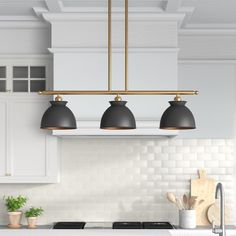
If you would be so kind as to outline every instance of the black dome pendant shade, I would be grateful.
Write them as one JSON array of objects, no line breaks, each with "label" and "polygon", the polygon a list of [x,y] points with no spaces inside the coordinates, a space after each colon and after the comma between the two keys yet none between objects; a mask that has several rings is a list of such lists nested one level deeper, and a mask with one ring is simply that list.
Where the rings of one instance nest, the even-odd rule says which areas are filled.
[{"label": "black dome pendant shade", "polygon": [[61,97],[57,96],[55,100],[56,101],[50,101],[51,105],[45,112],[42,118],[41,123],[41,129],[54,130],[63,130],[63,129],[67,130],[71,129],[75,129],[77,128],[76,124],[76,120],[74,115],[70,109],[66,106],[67,102],[68,101],[62,101]]},{"label": "black dome pendant shade", "polygon": [[102,129],[115,130],[119,130],[136,129],[136,123],[135,118],[132,112],[124,105],[128,102],[122,101],[120,97],[116,96],[115,101],[110,101],[111,106],[105,111],[103,115],[101,120],[100,127]]},{"label": "black dome pendant shade", "polygon": [[166,109],[161,118],[160,125],[160,129],[179,130],[183,130],[194,129],[196,128],[195,121],[194,117],[191,111],[185,106],[186,102],[187,101],[181,101],[181,98],[177,95],[174,101],[170,101],[170,106]]}]

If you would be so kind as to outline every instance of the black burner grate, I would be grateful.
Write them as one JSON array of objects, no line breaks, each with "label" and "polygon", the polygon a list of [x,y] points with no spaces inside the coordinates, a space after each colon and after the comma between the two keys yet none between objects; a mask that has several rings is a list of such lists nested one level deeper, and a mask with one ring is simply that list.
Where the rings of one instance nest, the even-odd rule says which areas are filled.
[{"label": "black burner grate", "polygon": [[84,229],[85,223],[86,222],[57,222],[53,227],[53,229]]},{"label": "black burner grate", "polygon": [[144,222],[142,223],[143,229],[174,229],[173,225],[172,225],[168,222]]},{"label": "black burner grate", "polygon": [[142,223],[140,222],[114,222],[113,225],[113,227],[111,228],[116,229],[142,229]]}]

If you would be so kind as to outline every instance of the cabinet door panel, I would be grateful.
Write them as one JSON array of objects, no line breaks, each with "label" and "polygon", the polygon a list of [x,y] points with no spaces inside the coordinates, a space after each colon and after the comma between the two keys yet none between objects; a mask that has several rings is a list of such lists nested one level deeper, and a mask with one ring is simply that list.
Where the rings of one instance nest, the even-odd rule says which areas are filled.
[{"label": "cabinet door panel", "polygon": [[41,117],[47,106],[48,105],[44,103],[39,101],[14,101],[11,105],[11,155],[12,171],[14,176],[46,176],[46,135],[44,131],[40,130],[40,121]]},{"label": "cabinet door panel", "polygon": [[0,131],[1,129],[0,136],[0,176],[5,176],[6,172],[6,151],[7,153],[6,144],[7,134],[6,136],[7,128],[6,120],[7,108],[7,103],[4,101],[0,101]]}]

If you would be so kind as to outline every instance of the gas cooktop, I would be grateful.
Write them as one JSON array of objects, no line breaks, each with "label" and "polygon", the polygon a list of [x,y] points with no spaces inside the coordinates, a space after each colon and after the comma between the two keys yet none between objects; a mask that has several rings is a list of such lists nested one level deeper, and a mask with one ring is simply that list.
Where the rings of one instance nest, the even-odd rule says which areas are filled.
[{"label": "gas cooktop", "polygon": [[53,229],[174,229],[174,226],[168,222],[112,222],[85,222],[58,222],[54,224]]}]

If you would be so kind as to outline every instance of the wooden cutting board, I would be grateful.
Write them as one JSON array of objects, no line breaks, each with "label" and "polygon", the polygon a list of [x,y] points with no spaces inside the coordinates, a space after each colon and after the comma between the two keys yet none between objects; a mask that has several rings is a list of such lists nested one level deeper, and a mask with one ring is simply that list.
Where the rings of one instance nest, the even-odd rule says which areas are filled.
[{"label": "wooden cutting board", "polygon": [[[210,206],[207,212],[208,220],[212,223],[214,220],[214,224],[219,226],[220,224],[220,201],[217,199],[215,203]],[[229,224],[231,223],[230,220],[231,219],[230,215],[230,211],[228,207],[226,205],[225,207],[225,224]]]},{"label": "wooden cutting board", "polygon": [[191,196],[197,196],[197,198],[199,202],[202,198],[204,201],[201,205],[196,208],[196,215],[197,225],[209,225],[210,223],[208,219],[207,214],[208,209],[215,201],[215,189],[216,185],[215,180],[211,178],[207,178],[205,170],[199,170],[198,172],[199,178],[197,179],[191,179]]}]

